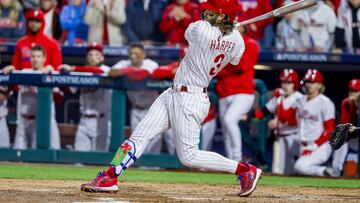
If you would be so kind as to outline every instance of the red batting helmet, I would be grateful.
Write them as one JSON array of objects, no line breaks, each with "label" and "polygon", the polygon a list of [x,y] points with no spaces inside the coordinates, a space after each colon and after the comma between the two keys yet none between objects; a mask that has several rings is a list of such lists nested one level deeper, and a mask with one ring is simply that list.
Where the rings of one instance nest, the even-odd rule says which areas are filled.
[{"label": "red batting helmet", "polygon": [[298,90],[299,86],[299,78],[298,74],[295,70],[291,69],[284,69],[280,74],[279,80],[282,81],[293,82],[294,84],[295,89]]},{"label": "red batting helmet", "polygon": [[352,91],[360,91],[360,79],[352,79],[349,83],[349,90]]},{"label": "red batting helmet", "polygon": [[314,82],[323,83],[324,80],[322,75],[321,72],[315,69],[309,69],[306,73],[303,79],[304,82]]},{"label": "red batting helmet", "polygon": [[87,48],[87,52],[89,52],[89,51],[94,49],[99,51],[103,53],[103,48],[102,44],[95,42],[90,44],[89,44]]},{"label": "red batting helmet", "polygon": [[213,12],[222,13],[228,15],[230,19],[230,21],[234,21],[237,14],[238,8],[239,7],[238,2],[237,0],[200,0],[200,4],[203,9],[212,11]]}]

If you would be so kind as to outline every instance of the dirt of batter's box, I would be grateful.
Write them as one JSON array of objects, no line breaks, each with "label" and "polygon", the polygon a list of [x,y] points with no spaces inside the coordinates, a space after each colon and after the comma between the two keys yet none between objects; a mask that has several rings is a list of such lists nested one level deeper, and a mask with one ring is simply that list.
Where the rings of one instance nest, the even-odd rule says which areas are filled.
[{"label": "dirt of batter's box", "polygon": [[209,185],[187,184],[167,184],[153,183],[131,182],[119,183],[119,193],[88,193],[80,192],[80,185],[84,182],[80,181],[50,180],[28,180],[6,179],[0,179],[0,202],[120,202],[216,202],[264,202],[268,203],[273,202],[336,202],[340,201],[355,202],[360,202],[360,189],[317,188],[307,187],[263,186],[259,185],[252,195],[246,198],[237,196],[239,187],[232,185]]}]

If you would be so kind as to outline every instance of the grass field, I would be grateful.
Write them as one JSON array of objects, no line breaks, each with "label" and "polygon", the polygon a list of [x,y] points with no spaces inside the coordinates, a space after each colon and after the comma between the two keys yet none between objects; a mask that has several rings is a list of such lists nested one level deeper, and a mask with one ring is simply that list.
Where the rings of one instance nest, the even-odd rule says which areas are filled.
[{"label": "grass field", "polygon": [[[91,180],[103,167],[89,167],[91,166],[80,167],[68,165],[47,165],[25,164],[0,164],[0,179],[25,179],[48,180]],[[121,177],[120,181],[131,182],[178,183],[201,184],[213,184],[217,185],[226,184],[238,184],[235,175],[227,174],[192,172],[181,172],[161,171],[143,170],[129,169]],[[298,177],[285,177],[264,175],[260,182],[260,185],[273,186],[310,187],[326,187],[349,188],[360,188],[360,179],[334,179],[320,178]]]}]

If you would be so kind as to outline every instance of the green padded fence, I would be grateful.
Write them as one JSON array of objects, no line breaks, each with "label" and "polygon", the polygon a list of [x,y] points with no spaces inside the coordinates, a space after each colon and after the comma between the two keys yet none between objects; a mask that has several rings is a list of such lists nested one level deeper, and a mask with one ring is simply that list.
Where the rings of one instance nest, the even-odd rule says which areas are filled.
[{"label": "green padded fence", "polygon": [[[50,131],[52,92],[50,87],[39,87],[38,100],[38,106],[36,118],[37,134],[37,149],[16,150],[14,149],[0,149],[0,161],[15,161],[38,162],[61,163],[73,163],[96,164],[102,164],[107,165],[111,160],[115,152],[118,148],[125,138],[124,134],[126,103],[126,95],[124,90],[113,90],[112,101],[112,115],[111,136],[109,152],[82,152],[62,150],[50,150]],[[167,168],[181,168],[182,166],[178,158],[174,155],[161,154],[157,155],[151,154],[145,154],[134,164],[140,166],[157,166]],[[257,139],[249,141],[256,151],[260,152],[261,156],[265,157],[266,123],[265,121],[260,121],[259,130],[260,134],[258,135]],[[264,83],[260,80],[255,80],[257,89],[260,94],[260,106],[263,107],[266,102],[266,93],[267,89]]]}]

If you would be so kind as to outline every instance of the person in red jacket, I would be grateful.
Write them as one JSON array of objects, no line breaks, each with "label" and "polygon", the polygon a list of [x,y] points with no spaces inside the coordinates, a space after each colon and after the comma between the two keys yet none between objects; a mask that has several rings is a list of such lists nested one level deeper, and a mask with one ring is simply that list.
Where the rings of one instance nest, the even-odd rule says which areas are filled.
[{"label": "person in red jacket", "polygon": [[32,68],[31,64],[30,59],[31,48],[35,46],[35,45],[39,45],[45,49],[47,58],[46,56],[45,66],[50,64],[56,71],[58,66],[62,63],[62,55],[60,47],[58,43],[52,38],[47,36],[43,33],[45,25],[44,13],[40,10],[33,10],[26,13],[27,25],[27,35],[18,40],[16,45],[15,50],[12,61],[12,65],[6,67],[2,70],[5,74],[10,72],[11,70],[15,69],[19,70]]},{"label": "person in red jacket", "polygon": [[242,159],[241,134],[238,123],[251,108],[255,99],[254,94],[255,85],[254,78],[254,67],[258,61],[259,51],[259,45],[257,42],[246,35],[243,35],[244,43],[246,48],[242,57],[238,65],[234,66],[229,64],[222,70],[221,70],[217,76],[218,81],[216,87],[219,98],[219,110],[220,120],[222,125],[224,138],[225,147],[228,158],[239,161],[243,160]]},{"label": "person in red jacket", "polygon": [[198,4],[194,3],[189,0],[175,0],[166,7],[162,15],[160,23],[160,28],[161,32],[165,34],[167,43],[174,44],[178,43],[185,44],[186,42],[184,35],[186,29],[190,23],[200,20],[200,8]]},{"label": "person in red jacket", "polygon": [[341,104],[341,113],[340,122],[341,124],[350,123],[356,126],[357,126],[358,122],[357,116],[358,105],[360,97],[360,79],[352,79],[349,83],[348,88],[349,86],[349,93],[348,97],[343,100]]},{"label": "person in red jacket", "polygon": [[[268,12],[272,10],[272,7],[269,0],[238,0],[240,4],[239,10],[237,18],[238,21],[243,21],[263,14]],[[252,23],[248,25],[248,36],[256,40],[262,39],[264,36],[264,31],[266,26],[272,23],[273,23],[273,17],[268,19]]]},{"label": "person in red jacket", "polygon": [[[360,98],[360,79],[353,79],[349,81],[348,89],[349,87],[349,93],[348,97],[343,100],[341,104],[341,111],[340,122],[341,124],[350,123],[354,126],[358,126],[358,113]],[[343,173],[347,176],[352,176],[356,175],[354,170],[351,166],[356,164],[354,163],[358,161],[356,159],[354,155],[355,154],[357,154],[358,148],[358,138],[356,139],[351,139],[350,141],[340,148],[339,147],[340,152],[334,151],[337,153],[341,153],[348,154],[347,157],[347,162],[345,157],[344,156],[344,160],[340,160],[344,162],[346,161],[345,167],[345,173]],[[354,159],[356,160],[355,162],[354,162],[350,160],[355,160]]]}]

